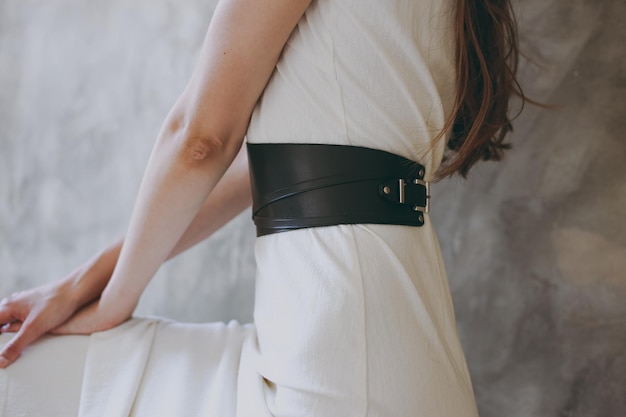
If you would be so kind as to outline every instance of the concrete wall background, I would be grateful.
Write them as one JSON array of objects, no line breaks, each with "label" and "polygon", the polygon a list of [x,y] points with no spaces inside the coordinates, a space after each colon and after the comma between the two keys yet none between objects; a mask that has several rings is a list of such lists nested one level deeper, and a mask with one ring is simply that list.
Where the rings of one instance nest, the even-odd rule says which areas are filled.
[{"label": "concrete wall background", "polygon": [[[626,415],[626,203],[626,73],[625,30],[626,4],[621,0],[520,0],[518,4],[522,49],[532,62],[524,59],[520,70],[523,86],[532,97],[561,106],[555,112],[528,107],[515,123],[514,148],[501,164],[488,163],[476,169],[468,181],[448,180],[435,185],[433,215],[447,264],[460,333],[472,375],[481,416],[605,417]],[[189,76],[215,2],[159,0],[70,2],[66,0],[5,0],[0,3],[0,296],[60,277],[124,231],[144,167],[161,122]],[[253,229],[247,211],[207,242],[166,265],[151,284],[140,305],[138,314],[156,314],[188,321],[251,320],[253,293]]]}]

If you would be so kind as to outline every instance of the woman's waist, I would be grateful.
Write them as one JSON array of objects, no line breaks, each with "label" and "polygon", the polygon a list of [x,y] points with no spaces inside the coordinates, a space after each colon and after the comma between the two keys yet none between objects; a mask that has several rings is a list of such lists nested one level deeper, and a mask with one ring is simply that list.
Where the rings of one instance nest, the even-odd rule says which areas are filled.
[{"label": "woman's waist", "polygon": [[339,224],[361,224],[365,223],[422,226],[429,208],[430,190],[428,182],[424,181],[425,167],[419,163],[389,152],[363,147],[339,145],[313,144],[252,144],[247,144],[253,197],[253,217],[259,236],[302,228],[328,226]]}]

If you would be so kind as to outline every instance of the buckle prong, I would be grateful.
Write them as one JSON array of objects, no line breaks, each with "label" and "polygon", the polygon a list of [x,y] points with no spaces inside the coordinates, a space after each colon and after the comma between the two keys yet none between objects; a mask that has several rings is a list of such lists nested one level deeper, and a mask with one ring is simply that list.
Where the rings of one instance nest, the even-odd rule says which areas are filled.
[{"label": "buckle prong", "polygon": [[417,206],[414,207],[414,210],[417,211],[424,213],[429,213],[430,211],[430,201],[431,197],[430,190],[430,182],[419,179],[414,179],[413,182],[415,184],[424,186],[426,190],[426,202],[425,207]]}]

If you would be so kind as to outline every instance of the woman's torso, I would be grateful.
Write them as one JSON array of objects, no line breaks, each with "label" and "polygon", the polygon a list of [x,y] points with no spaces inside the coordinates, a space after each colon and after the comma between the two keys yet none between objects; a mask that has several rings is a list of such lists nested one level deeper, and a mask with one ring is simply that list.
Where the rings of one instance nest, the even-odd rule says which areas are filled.
[{"label": "woman's torso", "polygon": [[[242,368],[250,366],[262,377],[263,395],[249,405],[240,403],[240,415],[390,416],[471,417],[477,416],[470,380],[456,330],[454,314],[440,249],[428,215],[424,227],[358,224],[303,229],[259,237],[256,242],[257,272],[254,316],[256,333],[255,341],[243,347]],[[385,150],[425,164],[428,180],[440,164],[445,144],[442,140],[431,148],[431,140],[440,133],[451,110],[454,93],[451,0],[314,0],[292,35],[252,116],[246,139],[251,143],[320,143],[353,145]],[[240,388],[248,389],[259,383],[258,378],[242,376]],[[268,413],[258,413],[261,403]]]}]

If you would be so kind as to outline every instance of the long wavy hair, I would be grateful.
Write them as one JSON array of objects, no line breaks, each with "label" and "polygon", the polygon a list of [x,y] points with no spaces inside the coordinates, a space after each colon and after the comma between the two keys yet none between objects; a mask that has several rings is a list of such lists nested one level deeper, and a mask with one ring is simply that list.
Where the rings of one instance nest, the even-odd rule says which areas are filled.
[{"label": "long wavy hair", "polygon": [[480,160],[500,160],[505,150],[512,146],[504,141],[505,135],[513,129],[509,115],[509,100],[512,95],[518,95],[522,100],[522,108],[525,101],[535,102],[526,98],[516,78],[519,57],[517,27],[510,0],[456,0],[455,46],[456,50],[456,81],[457,85],[454,109],[443,130],[434,140],[439,140],[450,132],[443,164],[435,175],[438,180],[456,173],[466,177],[470,169]]}]

